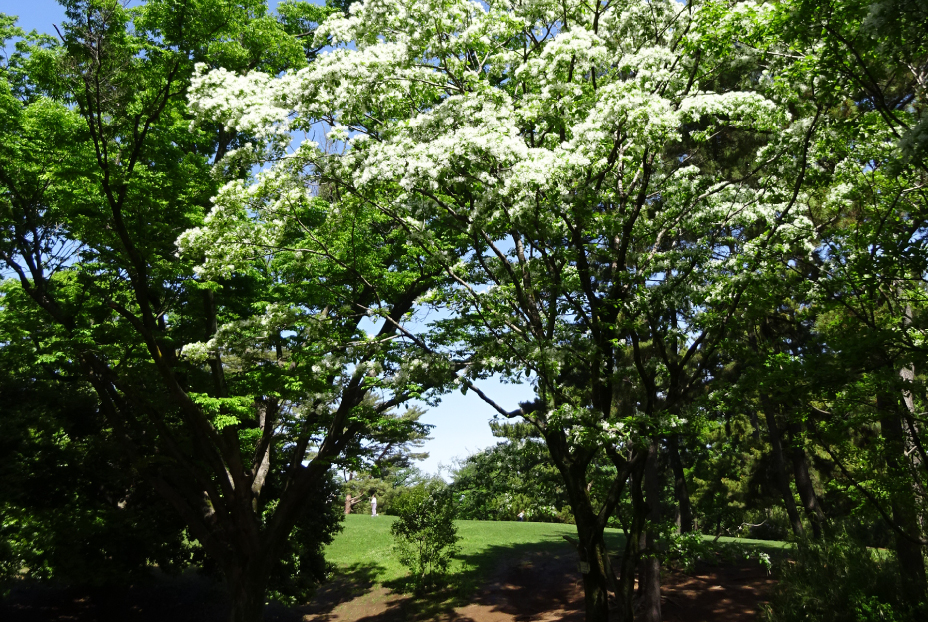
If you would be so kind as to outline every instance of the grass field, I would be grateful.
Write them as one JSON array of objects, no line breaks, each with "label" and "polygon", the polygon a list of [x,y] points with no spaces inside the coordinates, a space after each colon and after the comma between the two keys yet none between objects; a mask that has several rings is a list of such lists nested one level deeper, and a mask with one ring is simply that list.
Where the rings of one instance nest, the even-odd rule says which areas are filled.
[{"label": "grass field", "polygon": [[[548,551],[555,553],[571,552],[571,546],[562,537],[566,535],[576,539],[575,525],[564,524],[500,521],[456,521],[459,537],[459,554],[452,567],[455,583],[461,590],[466,591],[487,578],[501,562],[519,559],[527,554]],[[401,586],[407,574],[406,569],[396,560],[390,528],[395,517],[383,515],[376,517],[352,514],[345,517],[344,529],[326,549],[325,554],[328,561],[338,566],[340,574],[354,575],[367,583]],[[719,538],[721,544],[766,551],[770,554],[783,554],[790,543],[747,539]],[[625,540],[622,530],[606,529],[606,543],[610,553],[618,553],[624,550]],[[715,539],[706,535],[705,540]]]},{"label": "grass field", "polygon": [[[456,521],[460,540],[458,544],[459,551],[451,568],[454,584],[464,593],[487,578],[500,563],[535,552],[546,551],[561,553],[570,550],[570,546],[561,536],[577,537],[574,525],[502,521]],[[406,569],[395,558],[390,526],[396,517],[388,516],[349,515],[345,517],[344,529],[325,550],[326,560],[337,565],[341,574],[357,575],[358,580],[401,588],[407,575]],[[624,536],[619,532],[609,534],[610,546],[613,550],[624,542]]]}]

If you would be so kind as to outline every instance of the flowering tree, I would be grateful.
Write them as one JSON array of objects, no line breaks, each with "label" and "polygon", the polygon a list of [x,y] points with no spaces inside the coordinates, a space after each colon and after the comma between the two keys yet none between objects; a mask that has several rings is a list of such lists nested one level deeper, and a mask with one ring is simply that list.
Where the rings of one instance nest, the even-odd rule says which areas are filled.
[{"label": "flowering tree", "polygon": [[[198,233],[208,268],[242,252],[241,238],[262,233],[258,245],[275,246],[293,218],[291,210],[317,186],[375,209],[402,227],[420,263],[438,268],[446,278],[418,302],[448,308],[452,314],[411,339],[433,361],[447,359],[463,390],[475,390],[504,417],[523,417],[538,429],[565,484],[578,529],[588,620],[605,620],[612,572],[602,539],[603,528],[631,474],[638,532],[657,519],[657,443],[683,422],[684,408],[711,375],[716,344],[761,282],[769,251],[807,236],[807,221],[791,211],[798,193],[778,180],[802,169],[811,122],[793,123],[783,105],[788,89],[761,70],[768,12],[752,3],[623,1],[587,3],[446,0],[366,1],[319,28],[334,46],[307,69],[278,76],[201,70],[191,99],[200,119],[217,119],[263,139],[255,151],[279,159],[252,188],[227,185],[207,227]],[[497,404],[474,381],[496,372],[536,384],[537,401],[514,409]],[[612,458],[616,473],[609,491],[594,501],[587,486],[590,462],[602,450]],[[659,568],[649,555],[643,578],[646,619],[659,620]],[[244,214],[256,193],[275,197],[273,207],[237,235],[230,214]],[[619,587],[623,616],[630,620],[632,579],[639,541],[634,540]],[[294,132],[316,128],[328,126],[328,139],[343,147],[335,152],[306,140],[290,152]],[[641,549],[653,546],[653,537],[641,537]]]}]

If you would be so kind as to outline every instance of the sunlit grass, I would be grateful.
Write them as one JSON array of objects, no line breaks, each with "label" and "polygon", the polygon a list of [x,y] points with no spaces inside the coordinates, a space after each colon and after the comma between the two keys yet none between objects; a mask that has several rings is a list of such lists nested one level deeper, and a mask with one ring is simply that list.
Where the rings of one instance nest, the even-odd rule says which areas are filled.
[{"label": "sunlit grass", "polygon": [[[456,521],[460,538],[458,555],[452,570],[460,579],[472,583],[483,579],[506,558],[514,559],[529,552],[549,551],[554,554],[569,553],[572,549],[562,536],[577,539],[576,526],[565,524],[500,521],[462,521]],[[396,517],[383,515],[376,517],[353,514],[345,517],[344,529],[326,549],[326,559],[345,572],[364,568],[366,575],[379,584],[400,580],[407,576],[407,571],[395,558],[390,527]],[[721,545],[735,545],[749,549],[763,550],[771,553],[793,546],[786,542],[723,537],[717,542]],[[611,553],[620,554],[624,549],[624,536],[620,529],[606,529],[606,544]],[[713,541],[715,537],[705,536],[705,541]]]}]

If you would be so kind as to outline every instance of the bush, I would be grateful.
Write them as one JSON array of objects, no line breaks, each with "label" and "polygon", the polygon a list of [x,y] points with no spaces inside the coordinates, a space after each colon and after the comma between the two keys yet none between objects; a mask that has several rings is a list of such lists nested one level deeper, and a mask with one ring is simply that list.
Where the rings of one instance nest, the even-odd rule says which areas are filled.
[{"label": "bush", "polygon": [[794,563],[779,564],[779,582],[764,617],[767,622],[913,622],[927,619],[923,603],[916,611],[906,604],[899,579],[899,570],[893,553],[883,550],[872,551],[842,532],[826,542],[798,542]]},{"label": "bush", "polygon": [[414,591],[420,592],[442,584],[452,558],[457,551],[456,544],[459,539],[454,522],[454,508],[449,491],[433,486],[418,485],[394,499],[394,509],[399,517],[390,528],[395,542],[394,547],[400,562],[411,570]]}]

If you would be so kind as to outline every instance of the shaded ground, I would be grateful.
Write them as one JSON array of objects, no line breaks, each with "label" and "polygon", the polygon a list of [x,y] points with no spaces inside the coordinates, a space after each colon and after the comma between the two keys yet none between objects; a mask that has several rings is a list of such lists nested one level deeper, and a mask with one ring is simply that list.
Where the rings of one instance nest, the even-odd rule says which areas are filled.
[{"label": "shaded ground", "polygon": [[[20,586],[13,589],[9,597],[0,602],[0,622],[227,622],[230,610],[229,601],[222,587],[213,580],[190,572],[180,577],[157,578],[144,584],[122,588],[90,588],[35,586]],[[266,622],[301,622],[302,615],[279,605],[272,605],[265,616]]]},{"label": "shaded ground", "polygon": [[[493,576],[462,602],[450,588],[437,599],[419,599],[392,591],[389,586],[375,587],[368,577],[376,575],[376,570],[356,567],[349,574],[323,588],[312,604],[301,608],[307,622],[396,622],[433,620],[452,622],[583,622],[583,592],[575,554],[567,545],[552,553],[550,544],[545,551],[524,550],[509,557],[510,562],[499,566]],[[663,583],[663,614],[665,622],[754,622],[767,595],[776,583],[755,561],[716,566],[700,563],[693,572],[672,571],[665,573]]]},{"label": "shaded ground", "polygon": [[[465,559],[457,584],[430,598],[416,598],[401,593],[403,586],[395,582],[380,586],[374,582],[381,569],[375,564],[355,564],[321,589],[312,603],[294,610],[272,605],[265,616],[268,622],[412,622],[421,621],[474,622],[583,622],[583,595],[574,551],[568,546],[522,546],[505,552],[489,550]],[[19,589],[0,605],[0,620],[7,622],[161,622],[225,622],[229,605],[220,588],[205,578],[192,575],[116,592],[112,591],[39,588]],[[664,622],[754,622],[764,597],[775,583],[758,564],[746,563],[717,566],[701,564],[691,573],[674,571],[664,574],[663,606]],[[496,564],[488,573],[486,564],[491,560]]]},{"label": "shaded ground", "polygon": [[664,577],[662,611],[665,622],[695,622],[721,620],[736,622],[755,621],[762,605],[777,583],[757,562],[742,562],[734,565],[712,566],[700,563],[692,573],[672,572]]}]

